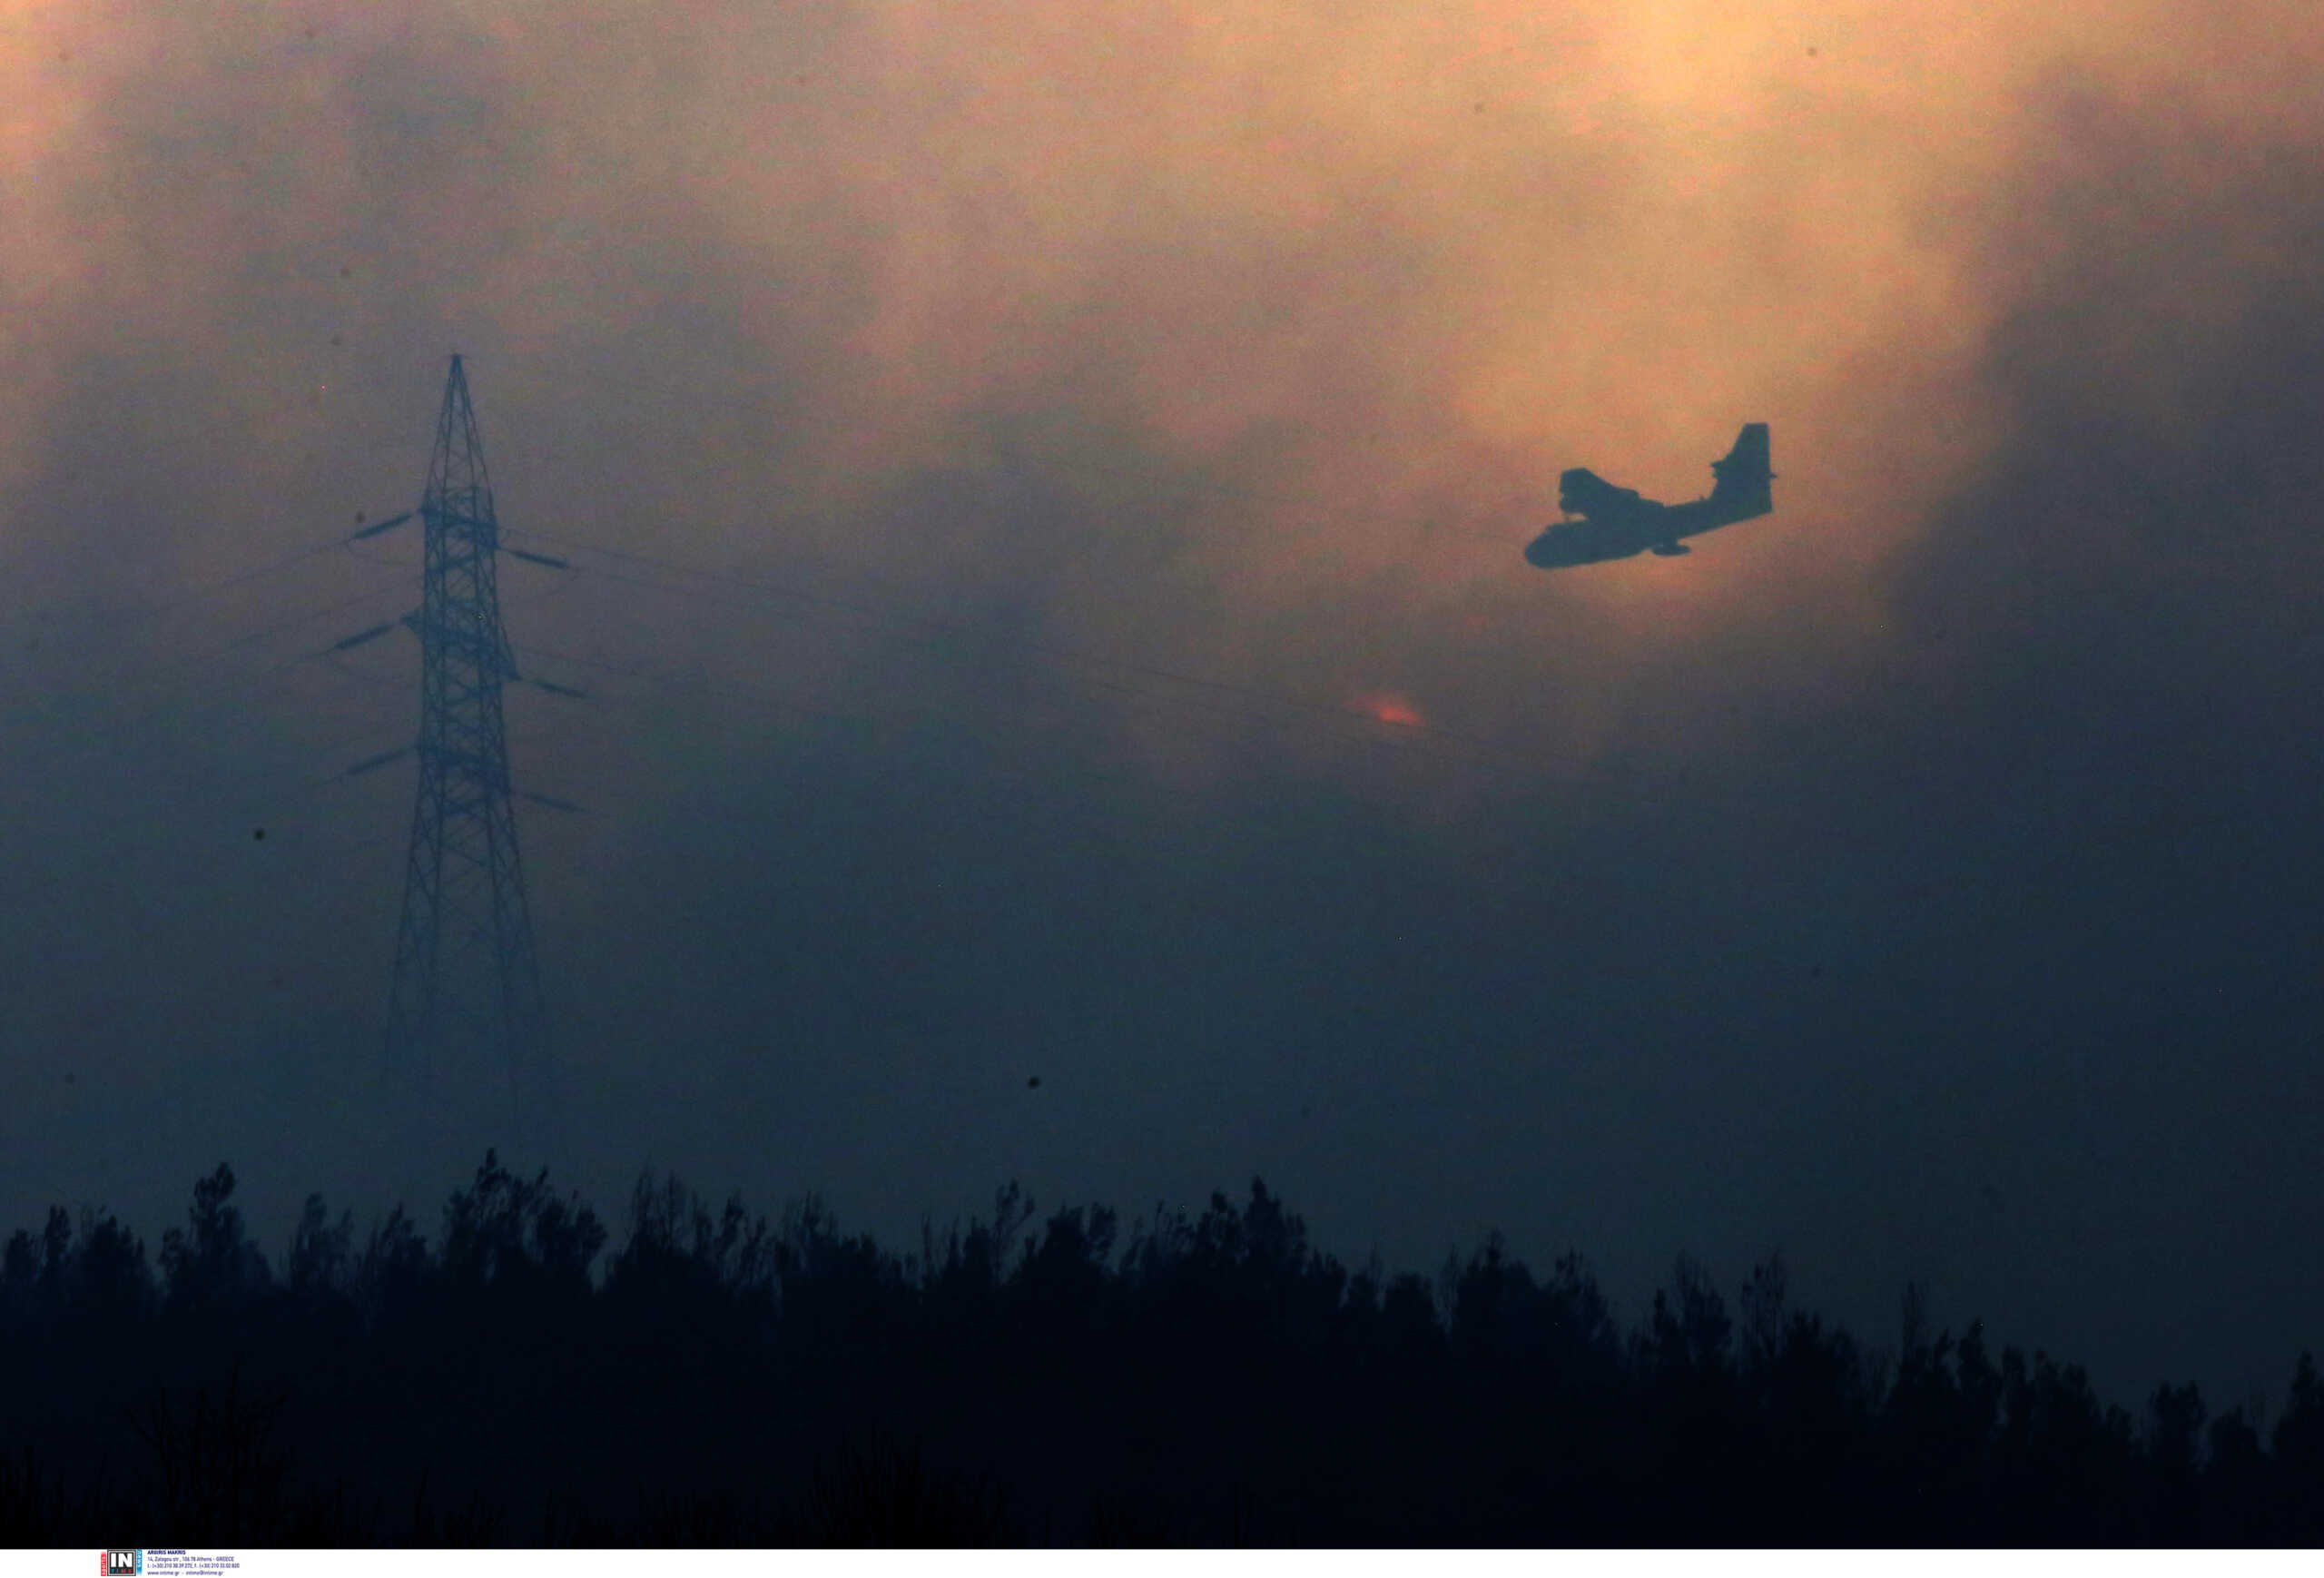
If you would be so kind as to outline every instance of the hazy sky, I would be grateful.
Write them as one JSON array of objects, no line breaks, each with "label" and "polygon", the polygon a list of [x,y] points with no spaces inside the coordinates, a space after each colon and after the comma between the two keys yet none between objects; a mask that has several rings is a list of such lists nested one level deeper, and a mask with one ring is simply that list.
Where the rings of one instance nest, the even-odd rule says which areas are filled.
[{"label": "hazy sky", "polygon": [[[593,695],[510,695],[517,777],[590,814],[519,809],[537,930],[572,1105],[553,1165],[612,1213],[645,1164],[770,1203],[812,1187],[878,1231],[972,1208],[1013,1174],[1041,1201],[1191,1202],[1263,1173],[1339,1254],[1428,1267],[1498,1225],[1529,1259],[1584,1249],[1630,1317],[1682,1248],[1729,1286],[1780,1245],[1807,1298],[1889,1340],[1901,1283],[1926,1278],[1935,1317],[2080,1359],[2126,1400],[2170,1375],[2231,1401],[2324,1340],[2324,1061],[2319,1060],[2324,410],[2324,35],[2309,0],[1721,0],[1274,4],[109,5],[0,3],[0,1226],[59,1199],[108,1203],[157,1238],[199,1171],[231,1159],[270,1248],[313,1187],[367,1211],[411,1188],[432,1208],[475,1154],[391,1155],[373,1099],[412,768],[332,777],[414,733],[417,656],[406,636],[311,656],[417,601],[414,528],[340,552],[327,544],[417,500],[449,350],[466,355],[505,530],[577,567],[504,567],[505,616],[527,672]],[[1520,558],[1571,464],[1668,499],[1695,497],[1744,420],[1772,424],[1777,513],[1659,557],[1544,576]]]}]

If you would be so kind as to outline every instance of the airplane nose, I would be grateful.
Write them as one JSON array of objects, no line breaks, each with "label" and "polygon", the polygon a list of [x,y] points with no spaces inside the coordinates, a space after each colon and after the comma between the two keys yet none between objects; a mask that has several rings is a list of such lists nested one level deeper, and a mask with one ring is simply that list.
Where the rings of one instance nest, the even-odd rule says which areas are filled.
[{"label": "airplane nose", "polygon": [[1548,534],[1544,533],[1529,543],[1524,550],[1524,557],[1528,562],[1537,567],[1551,567],[1552,561]]}]

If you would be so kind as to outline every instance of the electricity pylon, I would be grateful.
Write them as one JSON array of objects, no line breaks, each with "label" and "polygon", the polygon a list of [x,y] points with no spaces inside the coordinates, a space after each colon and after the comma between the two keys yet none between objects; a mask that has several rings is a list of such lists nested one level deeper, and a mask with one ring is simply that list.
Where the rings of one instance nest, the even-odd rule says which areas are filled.
[{"label": "electricity pylon", "polygon": [[421,722],[415,750],[419,768],[386,1034],[390,1075],[411,1083],[432,1108],[444,1079],[506,1080],[512,1118],[527,1125],[539,1121],[548,1070],[544,1010],[513,810],[502,707],[503,682],[519,676],[500,619],[496,573],[498,531],[480,438],[459,355],[451,360],[420,509],[425,533],[422,604],[405,622],[419,636],[422,654]]}]

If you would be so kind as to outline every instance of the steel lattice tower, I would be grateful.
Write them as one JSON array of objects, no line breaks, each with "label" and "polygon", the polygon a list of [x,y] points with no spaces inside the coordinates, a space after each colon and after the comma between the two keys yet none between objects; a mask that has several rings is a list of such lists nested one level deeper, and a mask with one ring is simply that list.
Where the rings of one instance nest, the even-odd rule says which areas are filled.
[{"label": "steel lattice tower", "polygon": [[416,747],[419,773],[387,1029],[389,1073],[414,1084],[430,1107],[441,1079],[506,1080],[514,1117],[537,1118],[547,1073],[544,1010],[513,809],[502,708],[503,682],[518,676],[500,620],[496,572],[498,531],[481,441],[459,355],[452,358],[420,508],[425,532],[422,604],[406,621],[418,635],[422,653],[421,723]]}]

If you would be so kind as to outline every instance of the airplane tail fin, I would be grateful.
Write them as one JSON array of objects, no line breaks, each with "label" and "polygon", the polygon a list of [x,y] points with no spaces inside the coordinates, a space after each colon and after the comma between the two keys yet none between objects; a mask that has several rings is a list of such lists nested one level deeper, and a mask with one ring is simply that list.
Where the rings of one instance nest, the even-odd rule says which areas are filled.
[{"label": "airplane tail fin", "polygon": [[1711,463],[1716,479],[1711,499],[1736,512],[1738,518],[1769,513],[1772,509],[1769,430],[1767,423],[1746,423],[1733,447],[1724,459]]}]

